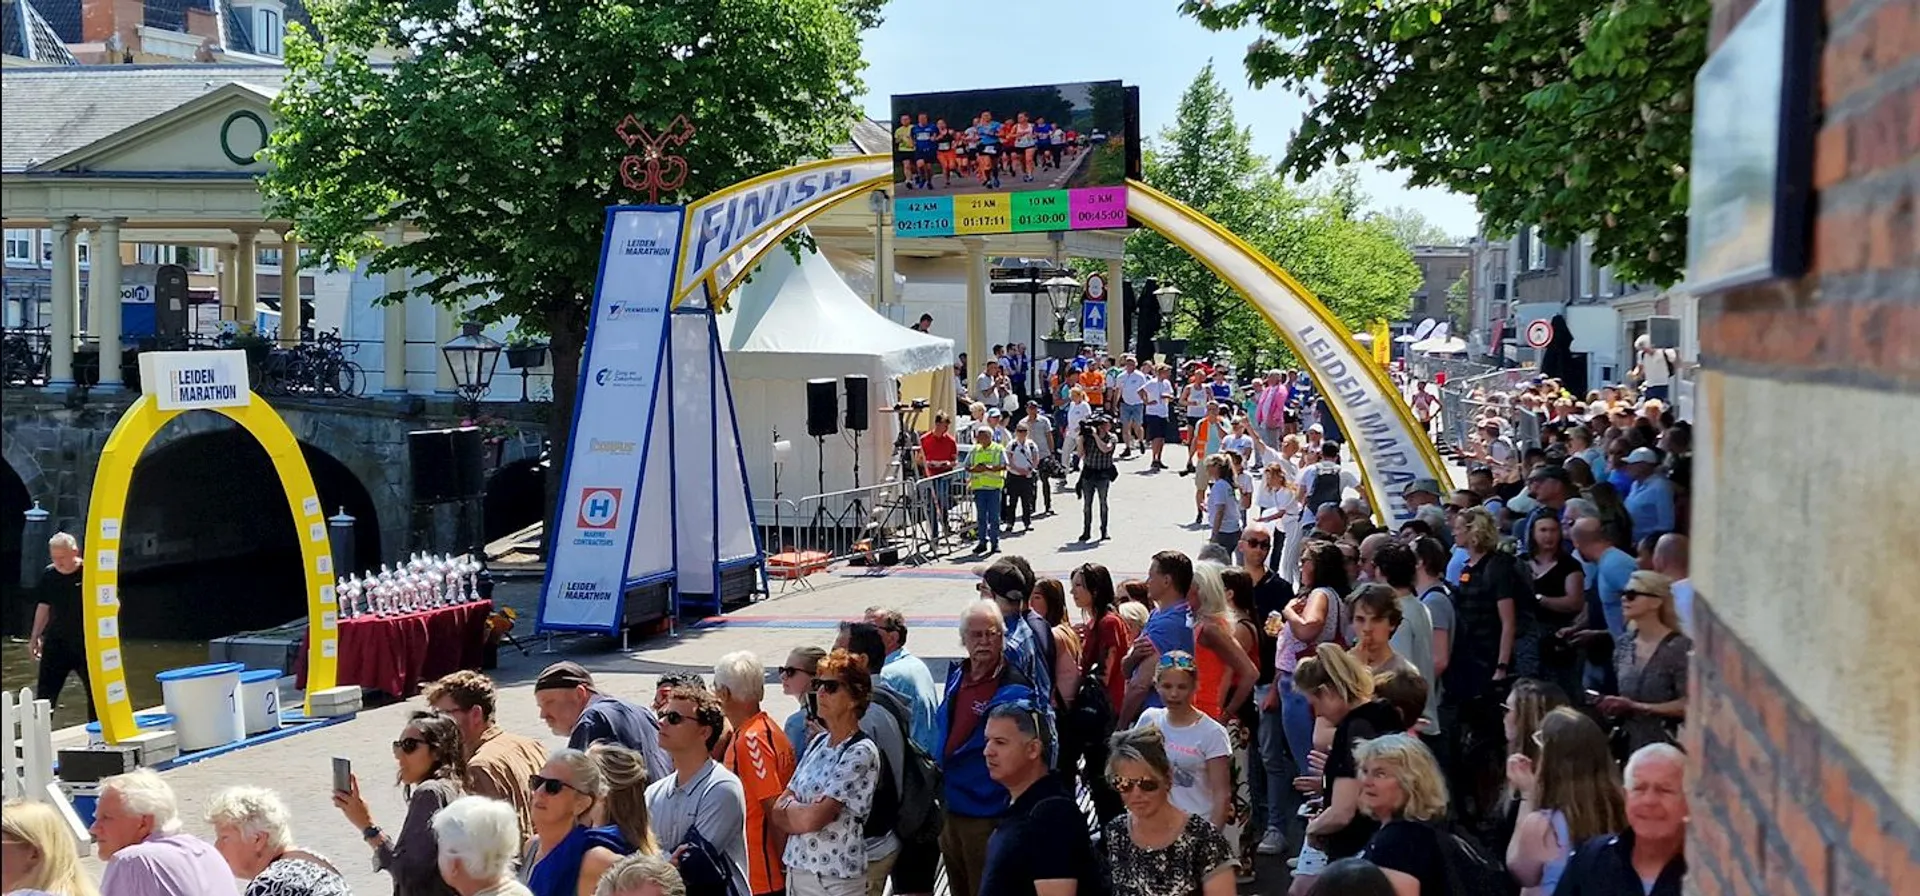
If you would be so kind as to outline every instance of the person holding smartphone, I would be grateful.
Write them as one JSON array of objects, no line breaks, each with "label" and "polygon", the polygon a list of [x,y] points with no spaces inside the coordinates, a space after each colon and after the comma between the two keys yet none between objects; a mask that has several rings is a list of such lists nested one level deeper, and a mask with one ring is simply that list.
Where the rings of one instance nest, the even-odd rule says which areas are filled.
[{"label": "person holding smartphone", "polygon": [[437,841],[430,823],[434,814],[464,794],[465,756],[456,722],[436,712],[414,711],[392,747],[398,771],[397,779],[407,797],[408,813],[398,833],[391,836],[373,820],[354,775],[348,774],[347,791],[336,791],[331,800],[374,851],[376,869],[391,873],[394,896],[451,896],[454,892],[439,875]]}]

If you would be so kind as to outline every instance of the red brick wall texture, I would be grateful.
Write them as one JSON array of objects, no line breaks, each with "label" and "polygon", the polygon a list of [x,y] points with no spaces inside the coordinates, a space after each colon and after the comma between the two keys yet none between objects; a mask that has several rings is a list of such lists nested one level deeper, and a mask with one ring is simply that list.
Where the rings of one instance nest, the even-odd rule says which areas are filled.
[{"label": "red brick wall texture", "polygon": [[[1812,273],[1798,282],[1766,285],[1702,297],[1700,337],[1703,365],[1737,375],[1907,391],[1920,387],[1920,231],[1914,220],[1920,153],[1920,0],[1824,0],[1814,174],[1816,192]],[[1842,896],[1846,894],[1920,894],[1920,826],[1893,801],[1883,786],[1780,685],[1782,670],[1772,669],[1714,616],[1707,595],[1697,607],[1686,747],[1693,763],[1688,889],[1707,896]],[[1715,0],[1715,43],[1747,13],[1754,0]]]}]

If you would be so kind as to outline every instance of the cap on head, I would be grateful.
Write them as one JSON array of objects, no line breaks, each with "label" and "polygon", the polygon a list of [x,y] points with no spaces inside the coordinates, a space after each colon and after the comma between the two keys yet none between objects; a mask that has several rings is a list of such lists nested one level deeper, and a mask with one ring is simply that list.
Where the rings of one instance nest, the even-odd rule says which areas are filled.
[{"label": "cap on head", "polygon": [[1646,447],[1641,447],[1635,449],[1626,456],[1623,463],[1630,464],[1656,464],[1660,462],[1659,454],[1654,449]]},{"label": "cap on head", "polygon": [[1032,594],[1034,583],[1028,570],[1023,563],[1010,556],[1004,556],[975,571],[995,596],[1003,600],[1024,601]]},{"label": "cap on head", "polygon": [[580,686],[591,689],[594,684],[591,673],[578,663],[570,661],[560,661],[549,666],[541,672],[536,681],[535,691],[553,689],[569,689]]},{"label": "cap on head", "polygon": [[1412,480],[1404,487],[1402,493],[1403,497],[1419,493],[1424,493],[1432,495],[1437,499],[1442,495],[1438,481],[1429,477],[1420,477]]}]

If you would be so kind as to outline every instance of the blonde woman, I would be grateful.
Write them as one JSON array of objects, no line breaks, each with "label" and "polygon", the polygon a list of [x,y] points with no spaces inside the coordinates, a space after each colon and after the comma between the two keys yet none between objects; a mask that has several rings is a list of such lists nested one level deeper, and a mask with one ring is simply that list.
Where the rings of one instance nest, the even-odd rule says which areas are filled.
[{"label": "blonde woman", "polygon": [[1360,802],[1363,810],[1380,826],[1362,851],[1362,856],[1384,871],[1397,896],[1445,896],[1448,892],[1448,868],[1442,830],[1437,826],[1447,815],[1447,792],[1436,760],[1415,735],[1393,734],[1364,742],[1354,749],[1360,768]]},{"label": "blonde woman", "polygon": [[1628,755],[1651,743],[1674,743],[1679,724],[1686,717],[1688,658],[1693,642],[1681,632],[1669,576],[1639,570],[1630,576],[1621,597],[1627,632],[1615,645],[1614,658],[1619,695],[1602,697],[1597,709],[1616,720],[1626,739],[1625,750]]},{"label": "blonde woman", "polygon": [[1106,823],[1102,844],[1109,862],[1114,896],[1151,896],[1167,893],[1231,896],[1236,892],[1230,844],[1204,816],[1187,811],[1174,801],[1175,772],[1168,755],[1166,739],[1159,726],[1142,726],[1116,733],[1109,743],[1108,783],[1120,794],[1126,812]]},{"label": "blonde woman", "polygon": [[80,856],[73,833],[56,810],[43,803],[9,799],[0,809],[0,893],[13,893],[17,891],[38,891],[57,896],[99,896],[99,889],[79,864]]},{"label": "blonde woman", "polygon": [[607,798],[607,783],[599,762],[583,751],[565,748],[554,751],[540,772],[530,778],[532,837],[519,865],[522,882],[537,896],[585,896],[592,893],[600,877],[622,856],[633,852],[635,844],[623,837],[617,826],[595,826],[596,811]]},{"label": "blonde woman", "polygon": [[1316,790],[1324,796],[1324,808],[1310,819],[1305,830],[1311,852],[1303,849],[1291,893],[1300,896],[1311,891],[1312,878],[1326,862],[1359,854],[1379,826],[1359,809],[1360,777],[1354,751],[1359,742],[1403,730],[1403,721],[1393,705],[1374,699],[1374,679],[1370,669],[1335,643],[1320,643],[1311,655],[1300,659],[1294,671],[1293,686],[1307,701],[1317,719],[1333,728],[1320,775],[1300,778],[1295,785],[1304,790]]},{"label": "blonde woman", "polygon": [[1230,555],[1236,556],[1243,520],[1243,510],[1234,480],[1233,461],[1228,453],[1217,453],[1205,459],[1205,467],[1208,480],[1205,501],[1205,510],[1209,527],[1209,541],[1227,550]]}]

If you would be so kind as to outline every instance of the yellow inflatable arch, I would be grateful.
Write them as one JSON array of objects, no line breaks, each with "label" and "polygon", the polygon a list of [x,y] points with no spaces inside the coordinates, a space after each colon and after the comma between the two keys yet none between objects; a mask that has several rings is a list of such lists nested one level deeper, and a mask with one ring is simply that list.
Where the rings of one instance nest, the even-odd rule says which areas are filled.
[{"label": "yellow inflatable arch", "polygon": [[[145,448],[168,422],[186,411],[161,409],[154,394],[146,394],[131,405],[112,430],[100,458],[88,508],[83,575],[84,634],[94,702],[106,743],[118,743],[138,734],[128,691],[120,637],[118,593],[123,522],[132,474]],[[326,523],[309,468],[291,431],[267,402],[248,390],[245,405],[202,408],[236,421],[268,452],[299,530],[309,617],[307,694],[336,685],[338,642],[334,571]],[[229,598],[225,595],[206,595],[210,603]]]},{"label": "yellow inflatable arch", "polygon": [[[1434,478],[1444,490],[1452,489],[1447,467],[1384,371],[1353,340],[1350,333],[1312,293],[1256,249],[1205,216],[1140,181],[1128,181],[1127,211],[1134,220],[1182,247],[1243,295],[1268,321],[1301,360],[1331,410],[1363,475],[1363,486],[1378,517],[1395,524],[1412,516],[1399,492],[1414,478]],[[717,192],[689,206],[673,305],[690,302],[719,308],[768,252],[824,211],[892,184],[892,159],[886,154],[815,161],[757,177]]]}]

